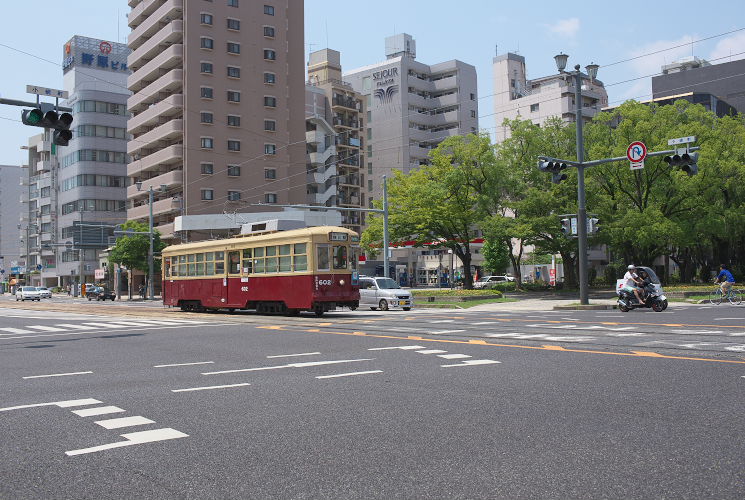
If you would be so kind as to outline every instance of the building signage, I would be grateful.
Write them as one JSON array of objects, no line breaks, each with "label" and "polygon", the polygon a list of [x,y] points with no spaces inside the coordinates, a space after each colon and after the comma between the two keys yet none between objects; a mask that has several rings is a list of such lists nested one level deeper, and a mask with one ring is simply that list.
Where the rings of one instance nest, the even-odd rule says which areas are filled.
[{"label": "building signage", "polygon": [[93,39],[80,36],[75,36],[64,45],[63,56],[63,72],[65,73],[76,66],[81,67],[88,67],[116,72],[130,72],[127,63],[127,57],[130,51],[125,44],[114,43],[103,40]]},{"label": "building signage", "polygon": [[398,76],[398,67],[391,67],[372,73],[372,79],[377,88],[373,92],[374,96],[383,104],[391,103],[394,95],[398,93],[399,89],[399,85],[395,83]]},{"label": "building signage", "polygon": [[398,67],[393,67],[372,73],[372,77],[378,87],[384,86],[391,83],[394,83],[394,77],[398,76]]}]

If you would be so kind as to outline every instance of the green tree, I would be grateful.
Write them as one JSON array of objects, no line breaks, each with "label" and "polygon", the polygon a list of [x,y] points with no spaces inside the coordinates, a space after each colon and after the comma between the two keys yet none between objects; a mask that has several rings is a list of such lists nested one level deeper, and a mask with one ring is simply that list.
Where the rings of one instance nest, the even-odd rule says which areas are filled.
[{"label": "green tree", "polygon": [[[119,238],[110,253],[109,260],[127,268],[139,270],[147,274],[148,268],[149,236],[146,234],[135,234],[130,236],[124,236]],[[135,221],[128,221],[122,225],[122,231],[148,232],[148,224],[142,223]],[[160,233],[154,229],[153,248],[153,252],[158,253],[168,245],[160,240]],[[156,256],[153,261],[154,274],[160,273],[161,265],[161,260]]]},{"label": "green tree", "polygon": [[501,241],[493,242],[489,240],[485,240],[482,249],[482,253],[484,257],[484,266],[489,274],[500,274],[510,265],[509,248]]}]

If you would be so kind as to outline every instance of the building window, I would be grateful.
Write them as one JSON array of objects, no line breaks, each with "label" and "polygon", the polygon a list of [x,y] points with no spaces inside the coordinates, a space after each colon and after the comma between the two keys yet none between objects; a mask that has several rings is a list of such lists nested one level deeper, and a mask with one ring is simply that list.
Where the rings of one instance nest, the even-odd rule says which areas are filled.
[{"label": "building window", "polygon": [[372,162],[368,162],[367,167],[368,174],[372,175],[373,166]]},{"label": "building window", "polygon": [[269,5],[264,5],[264,14],[273,16],[275,15],[274,11],[274,7]]},{"label": "building window", "polygon": [[214,73],[213,72],[213,67],[212,63],[206,62],[201,62],[200,65],[200,69],[201,73],[210,74]]},{"label": "building window", "polygon": [[214,41],[212,38],[206,37],[201,37],[200,40],[200,47],[204,49],[207,49],[212,50],[214,47]]},{"label": "building window", "polygon": [[267,131],[276,131],[276,121],[272,120],[264,120],[264,130]]},{"label": "building window", "polygon": [[201,200],[208,201],[213,200],[214,198],[214,193],[213,189],[202,189],[201,192]]},{"label": "building window", "polygon": [[238,7],[239,5],[239,0],[228,0],[226,4],[230,7]]},{"label": "building window", "polygon": [[264,147],[264,154],[267,155],[275,155],[276,153],[276,145],[274,144],[265,144]]},{"label": "building window", "polygon": [[470,93],[470,100],[475,101],[476,99],[476,95],[474,93]]},{"label": "building window", "polygon": [[239,140],[229,140],[228,139],[227,144],[228,151],[231,151],[236,152],[241,150],[241,144]]},{"label": "building window", "polygon": [[202,163],[200,164],[201,170],[201,174],[206,175],[212,175],[214,170],[214,168],[213,163]]},{"label": "building window", "polygon": [[227,125],[230,126],[235,127],[239,127],[240,125],[240,116],[236,115],[228,115],[227,118]]},{"label": "building window", "polygon": [[227,69],[227,76],[231,78],[240,78],[240,68],[236,67],[228,66]]},{"label": "building window", "polygon": [[214,142],[213,138],[209,137],[201,137],[200,140],[201,144],[201,148],[206,149],[213,149],[214,143]]},{"label": "building window", "polygon": [[210,87],[201,87],[200,90],[200,94],[201,98],[212,99],[213,97],[213,89]]},{"label": "building window", "polygon": [[275,36],[275,28],[272,26],[265,26],[263,27],[264,37],[270,38],[274,38]]},{"label": "building window", "polygon": [[230,102],[240,102],[240,92],[236,91],[227,91],[227,100]]},{"label": "building window", "polygon": [[530,105],[530,111],[533,112],[537,112],[539,109],[539,103],[535,103]]},{"label": "building window", "polygon": [[276,179],[276,169],[265,169],[265,179]]},{"label": "building window", "polygon": [[240,54],[240,45],[239,43],[231,42],[227,42],[227,52],[233,54]]},{"label": "building window", "polygon": [[265,196],[265,203],[277,203],[277,195],[274,193],[266,193]]},{"label": "building window", "polygon": [[201,24],[206,25],[212,25],[213,23],[213,17],[211,14],[205,13],[201,13],[200,16],[200,20]]},{"label": "building window", "polygon": [[269,72],[265,72],[264,75],[264,83],[267,84],[274,84],[276,81],[276,75],[273,73]]},{"label": "building window", "polygon": [[471,110],[470,113],[471,114],[471,118],[476,118],[476,112],[475,110]]},{"label": "building window", "polygon": [[237,31],[241,30],[240,29],[240,21],[236,19],[227,18],[227,29]]},{"label": "building window", "polygon": [[238,165],[228,165],[227,171],[227,175],[232,177],[236,177],[241,175],[241,167]]},{"label": "building window", "polygon": [[276,102],[276,98],[271,96],[264,96],[264,106],[267,107],[276,107],[277,103]]},{"label": "building window", "polygon": [[368,180],[368,191],[373,191],[373,182],[372,180]]},{"label": "building window", "polygon": [[201,119],[201,123],[206,124],[212,124],[213,122],[213,113],[209,112],[201,112],[200,115]]},{"label": "building window", "polygon": [[263,54],[265,55],[263,56],[265,60],[276,60],[276,53],[274,50],[268,49],[264,49]]},{"label": "building window", "polygon": [[228,201],[239,201],[241,198],[241,192],[239,191],[228,191]]}]

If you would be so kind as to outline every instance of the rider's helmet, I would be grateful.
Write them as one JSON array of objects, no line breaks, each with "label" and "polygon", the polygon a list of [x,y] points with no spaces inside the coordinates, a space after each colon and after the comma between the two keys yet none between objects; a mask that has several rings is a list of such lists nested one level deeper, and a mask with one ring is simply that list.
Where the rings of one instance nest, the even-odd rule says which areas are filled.
[{"label": "rider's helmet", "polygon": [[632,264],[631,264],[627,266],[627,270],[633,270],[637,268]]}]

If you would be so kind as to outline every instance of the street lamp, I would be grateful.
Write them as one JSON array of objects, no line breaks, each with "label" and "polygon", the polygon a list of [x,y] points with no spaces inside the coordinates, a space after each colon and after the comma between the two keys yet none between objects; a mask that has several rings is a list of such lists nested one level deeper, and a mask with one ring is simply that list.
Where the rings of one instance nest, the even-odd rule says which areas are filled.
[{"label": "street lamp", "polygon": [[[153,205],[154,191],[153,186],[151,183],[148,190],[149,196],[149,228],[148,233],[149,239],[148,262],[148,285],[149,291],[148,295],[150,300],[154,300],[153,261],[153,239],[154,235],[153,230]],[[142,190],[142,181],[138,181],[135,183],[138,192]],[[164,192],[168,186],[162,184],[159,191]]]},{"label": "street lamp", "polygon": [[[580,70],[580,65],[576,64],[573,72],[566,72],[568,76],[573,76],[575,80],[576,138],[578,182],[578,237],[580,301],[583,305],[589,304],[588,290],[587,233],[587,222],[584,175],[584,156],[582,111],[583,107],[581,90],[583,74]],[[569,55],[561,53],[554,57],[558,71],[564,74]],[[586,66],[587,74],[591,81],[595,79],[599,68],[597,64],[592,63]]]}]

